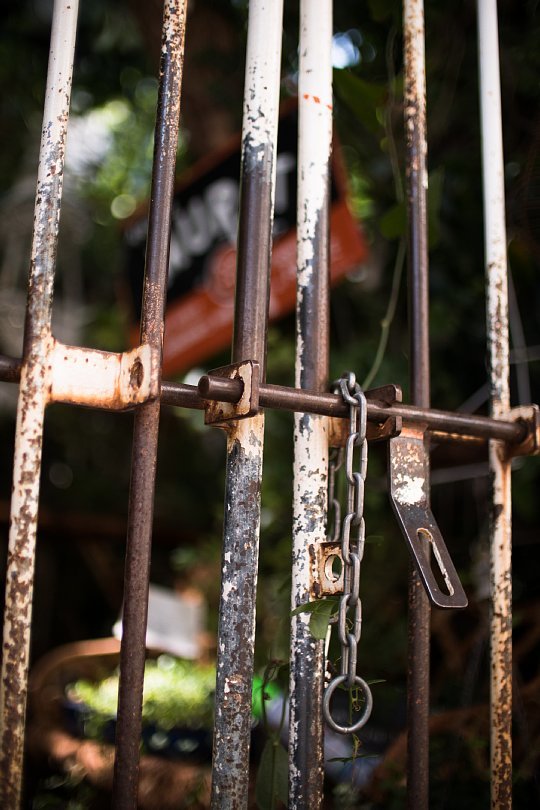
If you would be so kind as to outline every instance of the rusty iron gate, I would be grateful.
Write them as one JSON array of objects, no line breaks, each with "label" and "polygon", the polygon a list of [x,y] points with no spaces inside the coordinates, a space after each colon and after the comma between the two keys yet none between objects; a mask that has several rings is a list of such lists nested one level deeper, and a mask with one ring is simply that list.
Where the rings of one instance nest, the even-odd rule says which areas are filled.
[{"label": "rusty iron gate", "polygon": [[[2,659],[0,783],[1,807],[12,810],[20,805],[43,421],[46,407],[52,401],[135,412],[113,799],[116,810],[136,808],[149,571],[158,428],[161,404],[205,410],[205,421],[227,431],[226,483],[212,783],[212,808],[246,808],[265,408],[295,411],[294,526],[292,608],[331,593],[341,593],[338,627],[342,651],[342,673],[326,684],[324,643],[311,637],[307,614],[295,610],[292,617],[289,754],[289,807],[313,810],[322,804],[324,721],[343,734],[366,723],[372,705],[369,687],[356,672],[356,650],[361,634],[360,568],[365,532],[362,513],[368,442],[375,438],[388,443],[391,502],[411,552],[408,681],[408,807],[428,808],[429,633],[431,604],[441,608],[466,607],[466,598],[429,506],[429,439],[435,436],[457,441],[472,436],[489,442],[492,477],[491,565],[491,775],[493,808],[510,808],[512,688],[510,534],[510,463],[513,455],[537,453],[539,436],[537,407],[510,408],[505,225],[496,0],[478,0],[481,114],[483,138],[486,280],[492,416],[486,417],[430,409],[429,380],[426,131],[423,3],[419,0],[404,0],[405,118],[409,263],[411,404],[403,404],[397,385],[362,393],[351,374],[328,392],[329,163],[332,137],[331,1],[302,0],[299,80],[297,353],[295,388],[267,383],[265,364],[281,54],[282,1],[251,0],[249,7],[234,338],[231,365],[204,375],[197,386],[161,381],[161,359],[172,197],[177,145],[187,0],[165,0],[151,201],[139,347],[121,355],[63,345],[51,334],[51,313],[78,0],[55,0],[40,156],[23,358],[0,357],[0,379],[19,385]],[[351,727],[341,727],[332,716],[332,692],[342,683],[363,693],[362,711]],[[334,479],[339,460],[327,454],[329,445],[344,448],[347,485],[346,514],[341,518],[326,479]],[[334,513],[334,535],[327,538],[327,511]],[[332,575],[333,558],[340,558],[344,574]]]}]

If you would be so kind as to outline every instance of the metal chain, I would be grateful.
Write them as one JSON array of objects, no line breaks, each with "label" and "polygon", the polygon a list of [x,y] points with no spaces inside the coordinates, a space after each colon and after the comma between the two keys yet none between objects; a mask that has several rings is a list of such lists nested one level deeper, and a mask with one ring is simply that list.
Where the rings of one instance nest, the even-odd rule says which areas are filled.
[{"label": "metal chain", "polygon": [[[341,674],[333,679],[326,688],[323,703],[323,714],[326,721],[333,730],[344,734],[357,732],[367,721],[371,713],[373,702],[371,691],[368,685],[357,673],[357,650],[361,635],[362,617],[362,606],[360,596],[360,570],[365,546],[364,493],[368,457],[367,428],[367,405],[365,396],[357,383],[354,373],[348,372],[342,376],[335,386],[335,391],[341,394],[345,403],[349,404],[349,430],[345,447],[331,456],[329,466],[329,496],[328,509],[334,514],[333,531],[328,539],[341,542],[341,553],[344,572],[344,586],[337,619],[338,635],[341,646]],[[342,684],[351,691],[356,688],[363,695],[364,703],[360,715],[355,722],[348,726],[338,724],[331,715],[330,705],[333,692]],[[346,513],[341,520],[341,507],[335,491],[336,475],[344,460],[347,485],[347,504]],[[355,448],[358,448],[357,470],[354,469]]]}]

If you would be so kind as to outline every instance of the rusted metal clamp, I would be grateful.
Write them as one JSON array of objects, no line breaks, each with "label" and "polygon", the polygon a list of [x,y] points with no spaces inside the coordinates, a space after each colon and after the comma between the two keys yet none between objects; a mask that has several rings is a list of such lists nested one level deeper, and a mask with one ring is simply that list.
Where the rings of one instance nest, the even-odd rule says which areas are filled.
[{"label": "rusted metal clamp", "polygon": [[524,440],[518,444],[508,445],[508,452],[511,457],[526,455],[536,455],[540,454],[540,407],[535,404],[516,407],[511,410],[509,415],[512,420],[521,423],[525,426],[527,432]]},{"label": "rusted metal clamp", "polygon": [[[425,427],[407,424],[402,427],[400,436],[389,440],[389,490],[392,506],[410,550],[415,565],[432,604],[441,608],[465,608],[469,603],[430,507],[429,488],[429,452],[426,444]],[[433,559],[438,568],[439,582],[432,567]]]},{"label": "rusted metal clamp", "polygon": [[50,336],[47,352],[48,373],[50,382],[49,401],[84,405],[112,410],[125,410],[159,397],[159,374],[160,352],[149,345],[144,344],[128,352],[115,353],[65,345]]},{"label": "rusted metal clamp", "polygon": [[[259,390],[260,368],[258,361],[246,360],[223,367],[211,370],[199,380],[198,387],[199,394],[205,401],[205,424],[219,426],[241,419],[255,415],[259,409]],[[215,388],[217,378],[236,381],[241,385],[240,397],[235,401],[225,400],[219,401],[206,398],[211,383]]]}]

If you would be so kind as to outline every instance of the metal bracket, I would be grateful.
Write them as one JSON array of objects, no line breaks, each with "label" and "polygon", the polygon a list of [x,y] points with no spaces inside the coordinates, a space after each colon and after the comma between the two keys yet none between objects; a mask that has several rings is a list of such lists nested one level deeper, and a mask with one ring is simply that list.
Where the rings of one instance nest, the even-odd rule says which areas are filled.
[{"label": "metal bracket", "polygon": [[[328,541],[317,544],[316,548],[317,556],[317,569],[316,573],[317,581],[317,586],[313,588],[316,598],[343,593],[344,585],[344,570],[341,547],[341,543],[337,541]],[[339,570],[334,569],[335,561],[339,560],[340,566]]]},{"label": "metal bracket", "polygon": [[538,405],[534,404],[533,405],[521,406],[514,408],[510,411],[510,418],[514,421],[523,423],[527,429],[527,433],[525,439],[517,445],[508,445],[508,452],[511,457],[526,455],[540,455],[540,409]]},{"label": "metal bracket", "polygon": [[237,402],[205,400],[205,424],[219,426],[228,422],[250,417],[256,414],[259,409],[259,387],[260,367],[258,361],[246,360],[207,372],[209,377],[219,377],[234,380],[240,380],[243,384],[242,394]]},{"label": "metal bracket", "polygon": [[[417,570],[432,604],[442,608],[466,608],[468,601],[440,531],[430,508],[429,491],[429,455],[425,438],[425,427],[409,425],[403,426],[400,436],[389,440],[389,489],[392,506],[410,550]],[[432,565],[433,559],[438,569],[440,585],[435,575]]]},{"label": "metal bracket", "polygon": [[115,410],[125,410],[159,396],[159,373],[160,353],[148,345],[142,345],[128,352],[120,353],[107,352],[65,345],[52,338],[48,354],[50,381],[49,401],[76,404]]},{"label": "metal bracket", "polygon": [[[367,422],[367,438],[369,442],[376,442],[386,440],[399,435],[402,428],[402,421],[401,417],[393,415],[387,417],[382,423]],[[402,402],[402,391],[400,386],[391,384],[365,391],[366,400],[383,407],[388,407],[396,403]],[[329,417],[329,447],[344,447],[349,433],[348,420],[341,417]]]}]

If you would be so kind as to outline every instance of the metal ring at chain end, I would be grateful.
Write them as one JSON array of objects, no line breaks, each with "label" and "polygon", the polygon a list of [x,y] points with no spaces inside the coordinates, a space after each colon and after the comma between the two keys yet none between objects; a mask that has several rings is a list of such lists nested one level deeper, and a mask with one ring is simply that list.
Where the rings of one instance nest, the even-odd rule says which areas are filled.
[{"label": "metal ring at chain end", "polygon": [[353,685],[362,691],[365,701],[363,709],[357,721],[349,726],[340,725],[333,719],[330,709],[330,703],[334,692],[338,686],[348,680],[348,675],[340,675],[333,679],[326,689],[323,701],[323,715],[326,722],[333,731],[343,734],[349,734],[354,733],[363,727],[369,719],[373,706],[373,699],[371,691],[367,683],[359,676],[355,674]]}]

